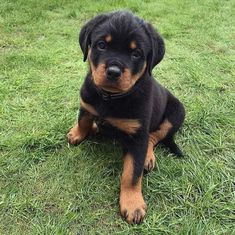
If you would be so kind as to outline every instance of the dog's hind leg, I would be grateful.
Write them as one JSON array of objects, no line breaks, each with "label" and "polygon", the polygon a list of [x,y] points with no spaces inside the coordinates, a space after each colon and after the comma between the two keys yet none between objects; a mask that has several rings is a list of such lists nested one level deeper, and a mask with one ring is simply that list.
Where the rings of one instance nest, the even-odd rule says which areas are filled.
[{"label": "dog's hind leg", "polygon": [[166,137],[172,127],[172,124],[166,119],[165,119],[160,126],[158,130],[154,131],[149,134],[147,155],[145,159],[144,168],[147,172],[151,171],[155,166],[156,159],[154,153],[153,148],[162,140]]},{"label": "dog's hind leg", "polygon": [[167,119],[172,125],[172,127],[167,134],[161,141],[165,146],[169,148],[170,152],[171,152],[177,156],[182,158],[183,154],[177,145],[174,140],[174,135],[179,129],[182,125],[185,118],[185,110],[183,105],[178,99],[171,95],[170,95],[168,99],[168,101],[166,109],[165,116]]},{"label": "dog's hind leg", "polygon": [[174,153],[177,156],[183,156],[183,154],[177,145],[174,140],[174,135],[178,130],[182,124],[184,120],[185,115],[185,111],[183,106],[180,102],[179,100],[172,96],[170,96],[168,102],[166,109],[166,111],[164,116],[164,120],[156,131],[151,132],[149,135],[148,148],[144,166],[145,171],[149,171],[153,169],[155,165],[155,157],[153,149],[159,142],[162,142],[165,146],[169,148],[170,152]]}]

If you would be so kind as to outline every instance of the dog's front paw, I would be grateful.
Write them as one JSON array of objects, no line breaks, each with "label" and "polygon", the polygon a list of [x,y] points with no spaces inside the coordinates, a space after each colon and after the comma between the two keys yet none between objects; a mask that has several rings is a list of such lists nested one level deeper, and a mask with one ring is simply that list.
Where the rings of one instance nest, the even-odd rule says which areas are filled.
[{"label": "dog's front paw", "polygon": [[147,207],[142,196],[142,194],[129,193],[127,194],[123,193],[123,196],[121,193],[120,202],[120,212],[122,216],[126,221],[127,223],[132,224],[138,224],[142,222],[145,216]]},{"label": "dog's front paw", "polygon": [[153,150],[148,150],[147,153],[144,165],[144,169],[148,172],[152,171],[154,169],[156,162],[156,158],[154,154]]},{"label": "dog's front paw", "polygon": [[85,138],[86,136],[80,132],[82,131],[79,130],[79,128],[78,124],[76,125],[72,128],[70,130],[68,134],[67,135],[67,139],[69,144],[73,145],[77,145],[82,142]]}]

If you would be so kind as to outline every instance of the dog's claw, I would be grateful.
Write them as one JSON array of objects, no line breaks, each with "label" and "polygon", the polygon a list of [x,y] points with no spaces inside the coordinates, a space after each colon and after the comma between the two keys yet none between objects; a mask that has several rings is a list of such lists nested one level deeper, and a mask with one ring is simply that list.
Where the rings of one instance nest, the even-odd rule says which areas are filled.
[{"label": "dog's claw", "polygon": [[146,157],[144,165],[144,169],[148,172],[152,171],[154,169],[156,160],[154,153],[150,154],[149,153]]},{"label": "dog's claw", "polygon": [[142,196],[138,198],[133,198],[130,196],[129,198],[124,201],[120,202],[120,209],[122,217],[124,218],[127,223],[132,224],[140,224],[143,220],[146,214],[146,211],[147,207],[142,197]]}]

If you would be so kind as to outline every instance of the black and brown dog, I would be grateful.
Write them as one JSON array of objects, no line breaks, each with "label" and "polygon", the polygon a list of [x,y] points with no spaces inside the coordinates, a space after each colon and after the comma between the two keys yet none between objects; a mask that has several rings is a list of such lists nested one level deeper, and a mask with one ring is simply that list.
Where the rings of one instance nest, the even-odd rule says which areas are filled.
[{"label": "black and brown dog", "polygon": [[119,11],[106,14],[102,14],[97,16],[85,24],[80,33],[79,39],[80,45],[84,55],[84,61],[88,58],[90,68],[80,92],[81,97],[80,104],[80,110],[78,122],[70,131],[67,136],[70,144],[77,144],[84,140],[91,132],[115,133],[123,145],[124,155],[124,165],[121,179],[120,198],[120,209],[121,215],[125,218],[128,223],[140,223],[143,219],[146,213],[146,205],[142,195],[141,183],[143,170],[149,171],[153,169],[155,164],[155,158],[153,150],[154,146],[161,142],[177,155],[182,156],[181,151],[175,143],[173,137],[183,123],[185,114],[184,108],[178,99],[173,96],[170,92],[155,81],[151,74],[152,70],[163,58],[165,51],[164,43],[162,38],[154,29],[150,24],[145,22],[131,13],[126,11]]}]

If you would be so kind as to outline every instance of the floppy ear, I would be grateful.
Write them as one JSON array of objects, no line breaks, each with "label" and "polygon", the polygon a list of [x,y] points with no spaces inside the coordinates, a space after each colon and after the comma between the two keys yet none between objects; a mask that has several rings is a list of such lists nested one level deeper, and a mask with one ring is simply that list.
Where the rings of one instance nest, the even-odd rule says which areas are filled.
[{"label": "floppy ear", "polygon": [[91,34],[94,28],[99,24],[105,21],[108,17],[108,15],[106,14],[102,14],[95,17],[86,23],[81,30],[79,36],[79,43],[83,53],[84,57],[84,61],[86,61],[88,53],[88,48],[91,44]]},{"label": "floppy ear", "polygon": [[155,31],[155,30],[151,24],[147,23],[146,25],[145,23],[145,29],[148,36],[150,40],[151,44],[151,50],[149,54],[147,59],[148,67],[149,74],[151,75],[152,69],[163,59],[165,52],[165,47],[163,39],[157,31]]}]

